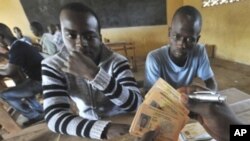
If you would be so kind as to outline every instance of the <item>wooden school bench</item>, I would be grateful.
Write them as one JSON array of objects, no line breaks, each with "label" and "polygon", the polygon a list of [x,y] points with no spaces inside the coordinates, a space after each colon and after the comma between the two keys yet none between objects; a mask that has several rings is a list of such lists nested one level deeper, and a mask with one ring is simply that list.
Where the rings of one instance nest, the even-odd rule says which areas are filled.
[{"label": "wooden school bench", "polygon": [[[131,64],[131,69],[135,72],[137,71],[137,67],[136,58],[135,46],[134,43],[130,42],[123,41],[119,42],[112,42],[106,43],[104,44],[112,50],[116,52],[120,52],[128,59],[130,64]],[[132,52],[132,53],[129,52],[133,51]]]},{"label": "wooden school bench", "polygon": [[[11,112],[9,111],[13,110],[12,107],[9,106],[4,100],[0,99],[0,116],[1,116],[0,120],[1,130],[3,130],[7,132],[6,134],[9,134],[18,132],[23,129],[16,123],[16,122],[11,114]],[[1,90],[2,90],[6,88],[7,88],[7,87],[4,81],[7,79],[2,79],[0,80]]]}]

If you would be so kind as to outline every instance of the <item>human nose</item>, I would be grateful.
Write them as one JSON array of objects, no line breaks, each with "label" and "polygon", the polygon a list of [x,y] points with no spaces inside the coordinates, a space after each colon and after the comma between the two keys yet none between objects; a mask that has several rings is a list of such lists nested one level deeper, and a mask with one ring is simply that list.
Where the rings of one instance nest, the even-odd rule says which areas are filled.
[{"label": "human nose", "polygon": [[76,48],[77,50],[81,50],[87,47],[88,43],[86,39],[81,35],[77,35],[76,42]]},{"label": "human nose", "polygon": [[184,49],[187,48],[187,44],[186,39],[185,37],[179,37],[179,40],[178,38],[177,43],[179,47]]}]

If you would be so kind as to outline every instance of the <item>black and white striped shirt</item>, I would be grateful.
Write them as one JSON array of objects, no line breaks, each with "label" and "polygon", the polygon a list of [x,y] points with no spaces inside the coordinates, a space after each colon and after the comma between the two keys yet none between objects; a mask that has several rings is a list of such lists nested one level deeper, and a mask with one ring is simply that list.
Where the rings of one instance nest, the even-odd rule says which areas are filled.
[{"label": "black and white striped shirt", "polygon": [[[108,125],[109,121],[100,120],[101,118],[119,114],[121,113],[134,112],[142,101],[142,98],[133,75],[129,67],[127,59],[119,54],[110,52],[107,48],[104,47],[104,52],[101,58],[101,60],[98,66],[100,69],[94,80],[88,81],[63,72],[54,63],[57,54],[44,60],[42,63],[42,79],[44,102],[45,118],[49,128],[53,131],[58,133],[84,137],[96,139],[100,139],[105,127]],[[74,101],[79,111],[79,115],[76,115],[71,112],[70,103],[70,99]]]}]

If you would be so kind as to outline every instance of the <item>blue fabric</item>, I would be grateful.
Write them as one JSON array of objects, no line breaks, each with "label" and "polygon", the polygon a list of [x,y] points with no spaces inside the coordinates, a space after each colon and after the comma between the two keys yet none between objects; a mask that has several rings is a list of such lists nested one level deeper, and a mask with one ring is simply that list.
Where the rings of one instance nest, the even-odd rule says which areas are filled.
[{"label": "blue fabric", "polygon": [[36,49],[36,48],[22,41],[16,40],[11,46],[11,48],[9,52],[9,63],[19,66],[31,79],[41,81],[41,62],[43,59],[43,58]]},{"label": "blue fabric", "polygon": [[182,67],[177,66],[174,62],[170,59],[169,52],[170,45],[167,45],[155,50],[151,51],[147,56],[145,67],[145,82],[144,86],[145,90],[149,90],[152,86],[160,77],[162,78],[175,88],[177,88],[190,85],[195,77],[198,77],[202,79],[202,80],[206,80],[214,76],[214,74],[210,66],[209,60],[205,49],[204,45],[200,45],[198,44],[190,53],[184,66]]},{"label": "blue fabric", "polygon": [[43,111],[43,108],[41,104],[36,100],[35,95],[40,93],[41,95],[42,91],[42,87],[41,82],[32,80],[30,79],[26,79],[24,82],[14,87],[9,88],[3,91],[2,91],[0,96],[15,109],[29,119],[35,119],[39,117]]}]

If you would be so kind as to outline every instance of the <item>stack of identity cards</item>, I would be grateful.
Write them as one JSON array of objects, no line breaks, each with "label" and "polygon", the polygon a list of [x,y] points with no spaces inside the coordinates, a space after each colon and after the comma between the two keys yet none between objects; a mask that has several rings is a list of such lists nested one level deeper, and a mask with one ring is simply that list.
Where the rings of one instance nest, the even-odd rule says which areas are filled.
[{"label": "stack of identity cards", "polygon": [[160,78],[148,92],[145,97],[144,103],[142,103],[137,111],[130,128],[130,134],[134,136],[141,137],[148,131],[159,129],[159,133],[157,137],[156,136],[156,141],[177,141],[180,133],[182,129],[185,125],[189,118],[188,115],[189,111],[186,108],[180,101],[181,94],[166,82]]}]

